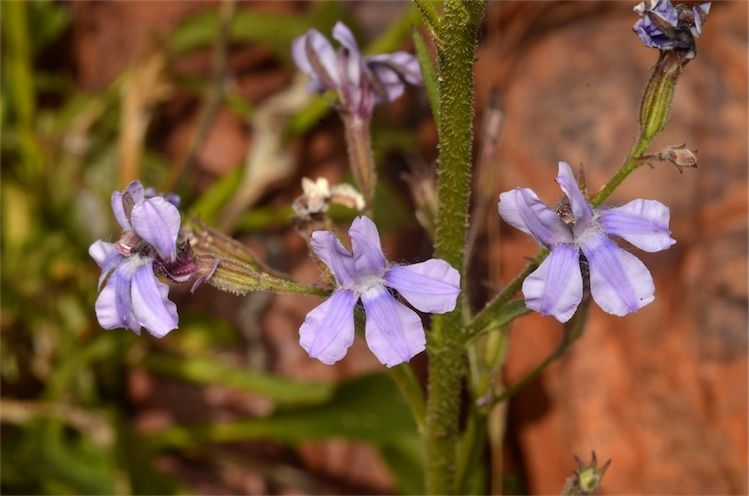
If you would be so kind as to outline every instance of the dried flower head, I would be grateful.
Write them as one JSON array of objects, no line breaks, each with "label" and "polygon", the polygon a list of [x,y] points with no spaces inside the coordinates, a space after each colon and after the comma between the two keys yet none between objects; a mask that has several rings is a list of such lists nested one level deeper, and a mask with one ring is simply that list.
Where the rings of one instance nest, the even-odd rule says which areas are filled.
[{"label": "dried flower head", "polygon": [[303,194],[296,198],[292,205],[296,217],[302,220],[307,220],[317,215],[323,214],[327,212],[331,203],[337,204],[360,211],[364,209],[365,205],[363,197],[353,186],[343,183],[331,187],[328,180],[324,178],[319,178],[314,181],[304,176],[301,183]]},{"label": "dried flower head", "polygon": [[669,0],[647,0],[634,7],[634,11],[643,17],[635,23],[633,30],[647,47],[656,48],[663,51],[677,49],[685,49],[692,53],[691,59],[696,51],[695,39],[701,35],[702,25],[710,11],[711,3],[703,3],[690,8],[680,4],[674,7]]}]

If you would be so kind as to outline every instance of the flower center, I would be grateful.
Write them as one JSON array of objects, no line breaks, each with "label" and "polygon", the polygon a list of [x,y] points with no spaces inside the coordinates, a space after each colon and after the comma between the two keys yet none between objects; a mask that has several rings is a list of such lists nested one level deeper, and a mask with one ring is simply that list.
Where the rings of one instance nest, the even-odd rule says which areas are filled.
[{"label": "flower center", "polygon": [[353,285],[352,290],[360,296],[374,289],[384,286],[384,281],[383,277],[375,275],[369,275],[357,278]]}]

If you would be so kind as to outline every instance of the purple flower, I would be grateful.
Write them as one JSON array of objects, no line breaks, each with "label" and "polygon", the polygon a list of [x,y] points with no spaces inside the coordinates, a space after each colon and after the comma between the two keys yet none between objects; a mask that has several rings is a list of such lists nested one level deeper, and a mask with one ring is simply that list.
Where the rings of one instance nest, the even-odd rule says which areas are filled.
[{"label": "purple flower", "polygon": [[445,313],[453,310],[460,290],[460,274],[442,259],[431,259],[421,263],[400,266],[388,263],[383,254],[377,229],[369,218],[362,216],[355,219],[348,232],[352,242],[353,254],[348,251],[331,231],[315,231],[312,235],[311,246],[315,253],[329,268],[335,277],[338,287],[330,298],[309,313],[300,329],[300,344],[311,356],[327,364],[332,364],[344,357],[354,338],[354,307],[361,298],[366,316],[365,335],[368,346],[381,362],[390,368],[408,360],[425,349],[425,334],[420,317],[412,310],[395,299],[388,288],[394,289],[418,310],[431,313]]},{"label": "purple flower", "polygon": [[309,84],[310,91],[321,92],[332,90],[338,93],[343,109],[348,112],[366,118],[370,117],[375,104],[395,100],[404,92],[405,84],[422,85],[423,81],[417,59],[411,54],[401,51],[390,54],[371,56],[362,56],[355,38],[347,26],[341,22],[337,22],[332,31],[333,37],[342,45],[337,51],[319,31],[312,29],[294,40],[292,47],[292,55],[297,67],[311,77]]},{"label": "purple flower", "polygon": [[106,329],[127,328],[138,334],[143,326],[155,337],[162,337],[179,325],[176,307],[168,298],[169,287],[158,279],[154,273],[157,268],[179,281],[184,281],[195,271],[194,262],[182,252],[178,252],[177,242],[181,221],[179,211],[171,202],[159,196],[148,197],[140,182],[134,181],[122,192],[113,192],[112,197],[112,206],[116,219],[123,229],[123,234],[117,243],[110,243],[98,240],[90,246],[89,253],[103,271],[98,282],[100,293],[95,305],[99,325]]},{"label": "purple flower", "polygon": [[673,6],[669,0],[650,0],[646,2],[642,2],[634,7],[634,11],[643,17],[635,23],[633,30],[647,47],[657,48],[661,50],[671,50],[677,48],[694,50],[695,46],[695,39],[701,35],[702,24],[710,9],[711,3],[705,3],[693,6],[691,9],[683,5]]},{"label": "purple flower", "polygon": [[638,199],[619,207],[593,209],[583,195],[568,164],[560,161],[557,181],[568,198],[556,212],[545,205],[531,189],[520,188],[500,194],[499,214],[506,221],[515,227],[533,236],[537,241],[551,250],[550,254],[533,273],[526,278],[522,288],[527,306],[544,315],[552,315],[561,322],[566,322],[572,317],[583,296],[583,282],[580,264],[580,251],[587,260],[590,274],[590,290],[595,301],[607,313],[622,316],[638,310],[654,299],[654,283],[649,271],[640,260],[617,245],[611,238],[616,235],[644,251],[653,252],[665,250],[675,243],[669,232],[669,209],[658,201]]}]

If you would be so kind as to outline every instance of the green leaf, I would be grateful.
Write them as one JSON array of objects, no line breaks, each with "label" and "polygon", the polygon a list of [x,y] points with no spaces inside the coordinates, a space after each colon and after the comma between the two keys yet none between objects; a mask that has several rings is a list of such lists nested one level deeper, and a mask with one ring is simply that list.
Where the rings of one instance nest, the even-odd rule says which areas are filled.
[{"label": "green leaf", "polygon": [[220,384],[226,386],[248,391],[271,399],[280,404],[287,405],[306,405],[323,403],[331,397],[334,389],[332,385],[320,382],[304,382],[288,379],[249,369],[243,369],[213,360],[200,358],[180,358],[168,355],[151,353],[144,357],[141,364],[148,370],[184,380],[201,384]]},{"label": "green leaf", "polygon": [[471,341],[487,332],[497,329],[504,325],[508,324],[517,318],[530,313],[530,311],[522,300],[515,300],[507,303],[486,317],[486,319],[481,321],[487,323],[480,328],[476,327],[469,327],[466,334],[467,342]]},{"label": "green leaf", "polygon": [[215,225],[217,215],[229,201],[239,186],[243,172],[243,166],[237,165],[213,184],[209,189],[204,192],[192,206],[189,213],[200,218],[209,225]]},{"label": "green leaf", "polygon": [[[230,27],[229,39],[233,42],[257,42],[266,44],[273,49],[275,53],[283,59],[290,59],[290,46],[293,39],[313,27],[323,31],[328,31],[336,20],[344,16],[339,2],[322,2],[303,15],[286,13],[262,12],[254,10],[238,10],[235,14]],[[208,46],[215,42],[218,25],[218,14],[214,9],[201,13],[184,21],[172,34],[168,44],[171,50],[180,54]]]},{"label": "green leaf", "polygon": [[434,65],[424,40],[419,30],[413,29],[413,40],[416,54],[419,64],[432,111],[437,128],[439,131],[440,116],[439,112],[440,104],[440,97]]},{"label": "green leaf", "polygon": [[269,206],[258,206],[238,217],[234,227],[236,232],[253,232],[270,229],[286,227],[290,225],[294,212],[290,206],[277,207]]},{"label": "green leaf", "polygon": [[34,35],[32,39],[33,51],[36,55],[42,49],[59,38],[65,30],[70,24],[72,19],[70,10],[70,6],[47,0],[29,2],[29,19],[30,23],[34,28]]},{"label": "green leaf", "polygon": [[390,470],[395,480],[400,493],[405,494],[424,494],[424,470],[423,447],[420,438],[416,435],[411,435],[392,440],[379,446],[378,451]]},{"label": "green leaf", "polygon": [[2,476],[4,491],[7,480],[24,493],[69,494],[115,494],[117,487],[114,461],[110,450],[94,443],[82,432],[78,435],[67,435],[61,422],[53,419],[34,419],[18,427],[23,435],[19,437],[4,434],[2,444],[4,454]]},{"label": "green leaf", "polygon": [[173,427],[151,435],[150,440],[154,448],[181,448],[199,445],[210,442],[229,442],[254,439],[269,439],[292,444],[307,440],[316,440],[336,438],[376,443],[388,443],[416,433],[416,427],[407,406],[390,379],[385,374],[371,374],[347,381],[339,385],[330,401],[325,404],[291,411],[281,411],[267,417],[229,423]]},{"label": "green leaf", "polygon": [[142,436],[132,429],[128,422],[118,418],[115,423],[117,438],[117,454],[119,463],[128,475],[130,488],[133,494],[185,494],[185,489],[180,487],[176,481],[155,470],[153,463],[153,454],[149,452]]}]

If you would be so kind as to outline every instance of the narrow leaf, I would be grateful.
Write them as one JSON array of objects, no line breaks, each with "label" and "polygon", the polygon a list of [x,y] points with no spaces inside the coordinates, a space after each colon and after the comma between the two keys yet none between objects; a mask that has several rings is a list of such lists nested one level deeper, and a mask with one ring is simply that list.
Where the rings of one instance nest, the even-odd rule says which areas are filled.
[{"label": "narrow leaf", "polygon": [[425,42],[421,34],[417,29],[413,29],[413,41],[417,57],[420,67],[426,91],[429,99],[435,122],[439,132],[440,116],[439,110],[440,106],[440,96],[434,66]]},{"label": "narrow leaf", "polygon": [[148,370],[199,384],[219,384],[251,392],[285,405],[300,405],[319,404],[328,400],[332,395],[334,389],[332,385],[320,382],[296,381],[249,369],[240,368],[209,359],[191,358],[185,359],[163,354],[148,354],[141,363]]}]

